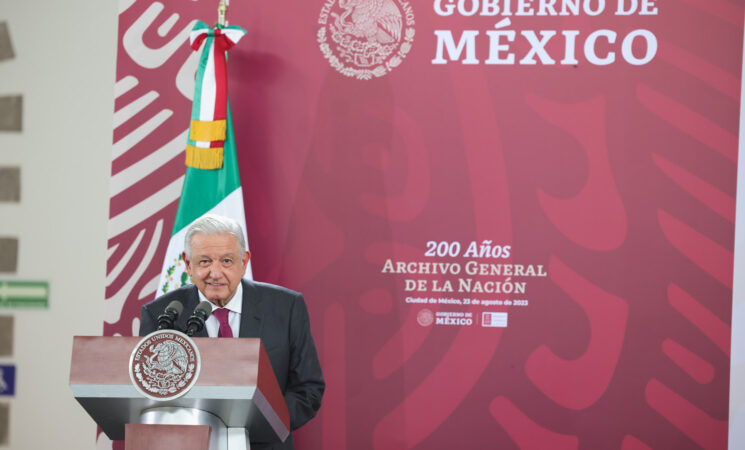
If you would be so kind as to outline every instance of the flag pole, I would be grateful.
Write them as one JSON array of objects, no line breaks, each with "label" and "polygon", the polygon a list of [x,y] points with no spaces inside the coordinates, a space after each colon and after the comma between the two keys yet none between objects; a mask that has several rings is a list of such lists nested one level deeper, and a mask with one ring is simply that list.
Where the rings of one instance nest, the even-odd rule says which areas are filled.
[{"label": "flag pole", "polygon": [[229,0],[219,0],[218,9],[218,25],[221,27],[227,26],[227,18],[226,20],[227,13],[227,9],[229,4]]}]

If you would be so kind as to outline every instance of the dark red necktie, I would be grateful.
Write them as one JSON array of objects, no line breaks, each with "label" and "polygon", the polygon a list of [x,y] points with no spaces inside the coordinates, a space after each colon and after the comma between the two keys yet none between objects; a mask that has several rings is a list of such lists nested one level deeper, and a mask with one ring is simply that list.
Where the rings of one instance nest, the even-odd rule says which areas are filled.
[{"label": "dark red necktie", "polygon": [[228,337],[232,338],[233,336],[232,330],[229,324],[228,320],[228,316],[229,310],[225,308],[218,308],[213,311],[213,315],[218,319],[220,325],[219,328],[218,337]]}]

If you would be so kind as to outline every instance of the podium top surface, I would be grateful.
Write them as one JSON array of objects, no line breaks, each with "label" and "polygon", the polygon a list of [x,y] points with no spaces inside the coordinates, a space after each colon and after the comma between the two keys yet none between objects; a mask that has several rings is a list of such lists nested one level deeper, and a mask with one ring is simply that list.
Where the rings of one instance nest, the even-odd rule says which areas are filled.
[{"label": "podium top surface", "polygon": [[[202,362],[202,367],[196,386],[257,386],[259,379],[261,341],[257,338],[225,339],[202,338],[192,338],[199,349]],[[142,337],[107,337],[75,336],[73,344],[73,360],[71,366],[70,385],[127,385],[131,383],[129,375],[129,356]]]}]

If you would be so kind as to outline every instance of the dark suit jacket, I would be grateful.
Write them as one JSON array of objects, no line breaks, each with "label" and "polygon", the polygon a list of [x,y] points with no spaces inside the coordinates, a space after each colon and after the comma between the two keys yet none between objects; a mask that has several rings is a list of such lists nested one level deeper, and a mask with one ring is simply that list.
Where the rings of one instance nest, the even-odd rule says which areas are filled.
[{"label": "dark suit jacket", "polygon": [[[315,416],[320,407],[325,384],[311,333],[308,313],[302,294],[282,287],[253,281],[242,280],[243,300],[239,337],[260,337],[265,347],[290,413],[291,429],[297,429]],[[177,327],[185,329],[186,322],[200,301],[196,286],[190,285],[167,293],[142,307],[141,314],[140,335],[145,336],[157,329],[157,318],[171,301],[180,300],[185,307],[177,320]],[[251,449],[279,449],[286,450],[295,448],[291,435],[285,443],[265,444],[251,442]],[[207,337],[206,329],[194,337]]]}]

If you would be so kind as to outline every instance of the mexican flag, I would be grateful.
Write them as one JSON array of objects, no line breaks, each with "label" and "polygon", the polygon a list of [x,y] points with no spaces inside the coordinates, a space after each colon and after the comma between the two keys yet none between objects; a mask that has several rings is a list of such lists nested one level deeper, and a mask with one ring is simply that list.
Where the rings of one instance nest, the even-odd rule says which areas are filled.
[{"label": "mexican flag", "polygon": [[[156,297],[190,283],[182,257],[185,233],[189,225],[203,214],[212,213],[233,218],[241,225],[247,242],[243,197],[237,161],[232,122],[227,94],[227,50],[238,42],[247,31],[235,26],[211,28],[203,22],[198,21],[190,35],[191,47],[196,51],[202,51],[196,76],[191,119],[186,149],[186,173],[176,216],[161,275]],[[250,263],[245,277],[251,278]]]}]

